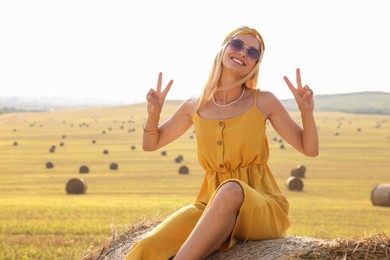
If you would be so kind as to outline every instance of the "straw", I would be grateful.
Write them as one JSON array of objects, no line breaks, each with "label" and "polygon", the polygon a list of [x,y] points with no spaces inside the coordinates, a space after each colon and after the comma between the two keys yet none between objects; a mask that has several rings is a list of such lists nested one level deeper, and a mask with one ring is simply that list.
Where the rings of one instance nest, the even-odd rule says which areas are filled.
[{"label": "straw", "polygon": [[[300,236],[289,236],[279,239],[256,241],[243,241],[238,243],[228,250],[215,252],[206,259],[208,260],[229,259],[240,260],[263,259],[271,260],[275,259],[322,259],[326,260],[351,259],[390,259],[390,237],[382,233],[366,237],[347,239],[338,238],[332,239],[325,239]],[[112,226],[112,237],[105,243],[97,248],[89,248],[85,253],[81,260],[115,260],[124,259],[128,253],[132,244],[144,237],[146,233],[154,228],[162,220],[149,220],[140,223],[127,230],[119,236]]]}]

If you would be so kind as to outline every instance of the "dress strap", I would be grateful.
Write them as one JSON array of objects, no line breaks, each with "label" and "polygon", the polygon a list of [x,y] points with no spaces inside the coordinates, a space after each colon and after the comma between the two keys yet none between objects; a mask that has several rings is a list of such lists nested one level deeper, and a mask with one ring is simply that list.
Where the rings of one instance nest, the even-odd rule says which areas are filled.
[{"label": "dress strap", "polygon": [[254,101],[253,106],[256,106],[257,104],[257,100],[259,89],[255,89],[254,96]]}]

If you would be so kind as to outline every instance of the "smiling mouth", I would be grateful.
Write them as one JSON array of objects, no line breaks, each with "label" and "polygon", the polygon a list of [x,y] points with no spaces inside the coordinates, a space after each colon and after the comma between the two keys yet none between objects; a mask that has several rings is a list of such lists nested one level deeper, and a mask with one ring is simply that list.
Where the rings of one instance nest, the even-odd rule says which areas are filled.
[{"label": "smiling mouth", "polygon": [[242,61],[234,57],[232,57],[231,60],[235,63],[239,64],[241,66],[245,66],[245,63]]}]

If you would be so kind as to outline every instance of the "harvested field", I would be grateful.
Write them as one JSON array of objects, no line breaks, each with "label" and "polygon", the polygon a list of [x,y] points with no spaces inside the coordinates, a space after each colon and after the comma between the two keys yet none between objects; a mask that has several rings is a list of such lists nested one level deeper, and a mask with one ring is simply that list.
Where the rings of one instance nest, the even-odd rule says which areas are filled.
[{"label": "harvested field", "polygon": [[[204,174],[198,162],[195,138],[191,139],[193,129],[160,151],[142,152],[142,125],[146,116],[145,103],[129,106],[95,109],[56,111],[48,113],[25,113],[16,116],[0,115],[0,259],[79,259],[89,247],[98,248],[111,236],[110,223],[114,222],[119,234],[123,234],[143,218],[163,219],[179,208],[192,202],[198,192]],[[292,225],[287,231],[290,236],[326,239],[338,239],[366,238],[376,234],[390,234],[390,207],[376,206],[370,201],[372,188],[381,183],[389,183],[390,155],[390,117],[385,115],[357,115],[341,113],[315,113],[320,139],[320,155],[316,158],[308,158],[299,154],[284,141],[285,149],[280,149],[280,136],[267,124],[267,136],[276,140],[269,142],[270,159],[269,165],[281,190],[287,197],[290,203],[289,215]],[[304,189],[300,192],[288,190],[284,182],[298,163],[308,168],[304,179]],[[88,185],[88,191],[83,195],[67,195],[65,185],[69,179],[83,177]],[[164,108],[161,120],[166,119],[178,106],[179,102],[169,101]],[[178,174],[178,168],[185,164],[190,170],[190,174]],[[88,166],[90,173],[80,175],[79,168],[83,165]],[[108,168],[113,161],[120,166],[115,172]],[[179,154],[186,158],[180,164],[174,161]],[[45,168],[47,162],[51,162],[56,166],[50,169]],[[57,146],[54,153],[47,152],[52,145]],[[105,149],[110,150],[108,156],[101,153]],[[340,136],[334,136],[335,131],[339,132]],[[18,141],[18,146],[13,146],[14,141]],[[293,118],[298,118],[299,114],[293,114]],[[67,143],[60,147],[60,142]],[[134,144],[135,150],[130,149]]]}]

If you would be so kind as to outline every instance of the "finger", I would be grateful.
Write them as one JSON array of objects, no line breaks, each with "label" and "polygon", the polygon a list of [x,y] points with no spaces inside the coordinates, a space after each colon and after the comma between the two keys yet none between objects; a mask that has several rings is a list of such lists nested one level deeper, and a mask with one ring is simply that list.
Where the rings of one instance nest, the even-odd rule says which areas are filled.
[{"label": "finger", "polygon": [[148,92],[146,96],[147,101],[152,101],[154,94],[155,96],[155,91],[151,88]]},{"label": "finger", "polygon": [[173,79],[172,81],[171,79],[163,91],[164,98],[166,95],[167,95],[173,83]]},{"label": "finger", "polygon": [[306,95],[313,96],[313,90],[307,85],[304,86],[305,94]]},{"label": "finger", "polygon": [[300,92],[302,91],[302,86],[301,79],[300,70],[298,67],[296,70],[296,77],[297,83],[297,87]]},{"label": "finger", "polygon": [[285,76],[283,77],[286,83],[295,97],[296,94],[296,90],[295,88],[287,77],[288,76]]},{"label": "finger", "polygon": [[160,72],[158,76],[158,79],[156,91],[159,93],[161,92],[162,77],[162,72]]}]

